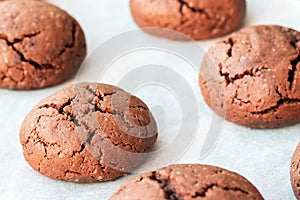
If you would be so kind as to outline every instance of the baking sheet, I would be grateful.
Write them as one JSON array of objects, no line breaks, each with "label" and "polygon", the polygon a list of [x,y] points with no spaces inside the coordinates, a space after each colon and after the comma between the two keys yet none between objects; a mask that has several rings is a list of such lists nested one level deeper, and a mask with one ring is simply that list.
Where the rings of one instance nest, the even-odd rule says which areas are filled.
[{"label": "baking sheet", "polygon": [[[119,179],[113,182],[90,184],[77,184],[51,180],[33,171],[23,158],[18,134],[21,123],[26,115],[36,103],[63,87],[73,83],[86,80],[95,81],[100,80],[104,82],[120,85],[143,99],[155,114],[161,132],[156,148],[162,154],[153,154],[151,158],[153,162],[148,162],[138,170],[140,172],[171,163],[202,163],[220,166],[239,173],[246,177],[260,190],[265,199],[295,199],[290,186],[289,175],[289,167],[291,156],[300,139],[300,125],[274,130],[252,130],[218,119],[205,105],[200,94],[197,81],[197,70],[196,63],[200,62],[205,50],[217,40],[211,40],[203,42],[197,42],[198,48],[192,42],[184,44],[177,42],[173,44],[169,41],[153,37],[152,45],[157,46],[154,41],[160,41],[167,49],[171,49],[173,53],[159,53],[152,49],[144,49],[122,57],[113,62],[104,74],[98,74],[94,77],[89,75],[88,70],[81,70],[79,75],[61,85],[41,90],[31,91],[16,91],[0,90],[0,199],[107,199],[122,183],[135,174]],[[99,64],[105,59],[97,56],[106,45],[115,45],[114,49],[119,49],[115,40],[138,33],[141,37],[150,38],[147,34],[139,32],[131,17],[127,0],[72,0],[52,0],[51,2],[66,10],[78,20],[85,31],[90,55],[84,65],[87,69],[93,66],[99,70]],[[266,24],[279,24],[300,30],[300,0],[249,0],[247,17],[243,25]],[[160,64],[169,67],[174,73],[167,82],[162,82],[162,75],[170,74],[164,70],[155,81],[161,84],[149,84],[142,87],[134,87],[134,83],[140,83],[143,78],[134,77],[131,72],[135,68],[130,68],[135,62],[144,67],[150,65],[149,69]],[[192,55],[184,54],[187,58],[192,60],[191,64],[173,52],[189,49]],[[179,130],[187,123],[186,137],[182,137],[182,131]],[[213,142],[206,140],[209,132],[214,134]],[[193,106],[196,101],[197,107],[185,106],[184,101],[189,101]],[[178,84],[174,79],[179,76],[185,84]],[[209,146],[209,150],[202,150],[205,143]],[[150,77],[154,77],[153,71],[149,70]],[[171,151],[180,145],[179,151]],[[192,99],[184,98],[190,93]],[[195,127],[196,123],[196,129],[189,130],[187,127]],[[131,81],[120,81],[125,77]],[[180,136],[181,144],[175,139]],[[117,56],[117,51],[109,55]],[[199,52],[199,57],[195,57],[195,52]],[[191,89],[185,94],[183,89]]]}]

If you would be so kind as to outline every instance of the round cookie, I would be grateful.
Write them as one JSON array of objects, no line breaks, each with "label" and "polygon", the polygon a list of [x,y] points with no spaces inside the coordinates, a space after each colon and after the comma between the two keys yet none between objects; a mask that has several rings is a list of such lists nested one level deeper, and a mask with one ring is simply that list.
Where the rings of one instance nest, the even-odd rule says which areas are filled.
[{"label": "round cookie", "polygon": [[211,109],[229,121],[252,128],[276,128],[291,125],[300,122],[300,33],[294,30],[280,26],[264,25],[247,27],[229,36],[215,44],[208,52],[203,61],[199,79],[200,85],[204,99]]},{"label": "round cookie", "polygon": [[300,161],[300,143],[295,150],[295,151],[293,155],[290,167],[290,177],[291,183],[295,196],[298,200],[300,199],[300,167],[299,169]]},{"label": "round cookie", "polygon": [[212,199],[235,200],[241,199],[245,200],[250,199],[255,199],[259,200],[263,198],[257,189],[247,180],[238,174],[218,167],[196,164],[181,164],[177,165],[173,165],[148,173],[143,174],[128,181],[109,199],[112,200],[119,200],[126,199],[137,200],[142,199],[146,200],[154,199],[158,200],[171,199]]},{"label": "round cookie", "polygon": [[8,1],[4,1],[0,3],[0,87],[12,89],[34,89],[48,87],[62,82],[69,78],[77,71],[86,55],[86,45],[84,33],[76,20],[67,13],[57,7],[43,1],[29,0],[12,0]]},{"label": "round cookie", "polygon": [[[143,28],[150,27],[165,28],[177,31],[186,35],[195,40],[200,40],[219,37],[235,30],[242,22],[245,16],[246,8],[246,4],[245,0],[217,0],[213,1],[209,0],[130,0],[130,5],[132,16],[138,25]],[[175,38],[179,36],[176,33],[165,36],[174,39],[183,39],[181,38]],[[151,30],[152,33],[161,34],[159,30],[155,31]]]},{"label": "round cookie", "polygon": [[92,182],[113,180],[133,170],[144,160],[146,156],[152,149],[157,138],[157,128],[155,120],[148,108],[141,100],[119,88],[110,85],[94,83],[81,83],[64,88],[51,96],[43,100],[37,105],[33,109],[27,116],[22,124],[20,132],[20,139],[23,149],[23,153],[26,160],[34,169],[44,175],[54,179],[85,183]]}]

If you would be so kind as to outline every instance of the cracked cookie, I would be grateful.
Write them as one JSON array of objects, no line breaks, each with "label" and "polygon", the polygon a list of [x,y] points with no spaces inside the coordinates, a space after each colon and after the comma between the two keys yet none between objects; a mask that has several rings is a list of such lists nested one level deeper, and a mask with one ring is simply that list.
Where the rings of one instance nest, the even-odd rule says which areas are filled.
[{"label": "cracked cookie", "polygon": [[291,183],[295,196],[298,200],[300,200],[300,167],[299,169],[300,163],[300,145],[299,143],[293,155],[290,167],[290,177]]},{"label": "cracked cookie", "polygon": [[21,127],[20,134],[20,139],[23,149],[23,154],[27,162],[37,171],[44,175],[54,179],[84,183],[92,182],[113,180],[128,173],[133,171],[137,166],[143,162],[147,154],[152,150],[157,138],[157,128],[155,120],[148,108],[141,100],[119,88],[110,85],[94,83],[81,83],[64,88],[51,96],[43,100],[37,105],[33,109],[26,117]]},{"label": "cracked cookie", "polygon": [[0,87],[12,89],[35,89],[42,88],[58,84],[66,80],[77,71],[86,55],[86,45],[84,33],[76,20],[67,13],[57,7],[42,1],[28,0],[11,0],[1,2],[0,7]]},{"label": "cracked cookie", "polygon": [[[130,0],[130,5],[132,16],[138,25],[143,28],[149,27],[166,28],[180,32],[195,40],[200,40],[219,37],[237,29],[244,19],[246,10],[246,4],[245,0],[219,0],[215,1],[207,0]],[[169,35],[162,35],[174,39],[182,39],[178,34],[174,33],[174,35],[169,33]],[[150,32],[156,34],[161,35],[160,31],[151,30]]]},{"label": "cracked cookie", "polygon": [[262,25],[258,26],[247,27],[231,35],[215,44],[208,52],[203,61],[201,69],[199,81],[204,99],[211,109],[229,121],[252,128],[277,128],[295,124],[300,122],[300,32],[284,27],[272,25]]},{"label": "cracked cookie", "polygon": [[242,200],[252,199],[261,200],[263,198],[257,189],[247,180],[238,174],[218,167],[196,164],[178,164],[176,165],[172,165],[152,172],[143,174],[128,181],[109,199],[112,200],[120,200],[124,199],[138,200],[142,199],[147,200],[154,199],[158,200],[171,199],[214,199],[233,200],[244,199]]}]

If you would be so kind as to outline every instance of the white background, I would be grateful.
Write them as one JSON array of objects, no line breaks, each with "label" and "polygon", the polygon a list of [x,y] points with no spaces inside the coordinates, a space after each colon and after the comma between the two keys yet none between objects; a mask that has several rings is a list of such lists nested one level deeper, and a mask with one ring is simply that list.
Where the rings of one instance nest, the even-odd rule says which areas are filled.
[{"label": "white background", "polygon": [[[246,177],[260,190],[265,199],[294,199],[289,180],[289,165],[292,154],[300,139],[300,125],[274,130],[252,130],[227,122],[223,126],[221,135],[215,147],[204,160],[199,157],[202,143],[205,136],[207,124],[211,118],[212,112],[205,106],[199,90],[197,96],[200,107],[200,123],[197,134],[191,145],[186,151],[176,162],[181,163],[202,163],[220,166],[239,173]],[[107,199],[128,177],[112,182],[92,184],[76,184],[52,180],[37,173],[23,159],[21,146],[19,142],[19,128],[24,118],[34,105],[44,98],[63,87],[75,82],[74,78],[59,86],[35,91],[16,91],[0,90],[0,199]],[[95,48],[111,38],[124,32],[137,29],[137,27],[131,18],[128,0],[52,0],[51,2],[66,10],[77,19],[84,29],[87,40],[89,53],[91,53]],[[300,0],[248,0],[247,16],[244,25],[265,24],[279,24],[300,30]],[[206,49],[218,40],[212,40],[198,43],[202,48]],[[155,105],[145,98],[147,92],[143,91],[139,96],[151,107]],[[197,73],[191,77],[192,88],[197,88]],[[167,135],[159,138],[159,143],[167,142]]]}]

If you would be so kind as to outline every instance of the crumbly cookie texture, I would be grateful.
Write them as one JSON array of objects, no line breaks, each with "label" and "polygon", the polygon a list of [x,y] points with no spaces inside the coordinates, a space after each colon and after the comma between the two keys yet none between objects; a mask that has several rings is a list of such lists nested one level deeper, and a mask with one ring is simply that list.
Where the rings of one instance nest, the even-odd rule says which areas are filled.
[{"label": "crumbly cookie texture", "polygon": [[290,177],[291,183],[295,196],[298,200],[300,199],[300,167],[299,169],[300,163],[300,144],[298,144],[297,148],[296,148],[291,161],[290,170]]},{"label": "crumbly cookie texture", "polygon": [[28,114],[23,123],[20,132],[20,140],[23,147],[23,151],[25,159],[34,169],[48,177],[61,180],[85,183],[90,182],[113,180],[135,169],[145,158],[147,154],[152,150],[157,138],[157,129],[155,120],[148,108],[140,99],[114,86],[104,84],[92,83],[81,83],[66,88],[43,100]]},{"label": "crumbly cookie texture", "polygon": [[254,200],[255,199],[259,200],[263,198],[257,189],[250,182],[240,175],[218,167],[196,164],[183,164],[179,165],[173,165],[148,173],[141,175],[126,182],[109,200],[121,200],[125,199],[138,200],[142,199],[146,200],[155,199],[159,200],[170,199],[181,199],[185,200],[192,199],[221,199],[228,200],[243,199],[247,200],[250,199]]},{"label": "crumbly cookie texture", "polygon": [[12,0],[8,1],[4,1],[0,3],[0,87],[12,89],[33,89],[42,88],[60,83],[69,78],[77,71],[86,55],[86,45],[84,33],[76,20],[67,13],[57,7],[42,1],[28,0]]},{"label": "crumbly cookie texture", "polygon": [[220,115],[232,122],[252,128],[276,128],[291,125],[300,122],[300,32],[285,27],[268,25],[262,25],[245,28],[238,32],[234,33],[216,44],[209,50],[203,62],[200,75],[200,85],[204,99],[210,108]]},{"label": "crumbly cookie texture", "polygon": [[[246,0],[213,0],[215,1],[207,0],[131,0],[130,5],[133,18],[140,27],[153,27],[170,29],[182,33],[195,40],[200,40],[218,37],[234,31],[242,22],[245,16],[246,10]],[[150,32],[174,39],[183,39],[184,37],[177,34],[168,33],[168,36],[161,31],[157,30],[151,30]]]}]

